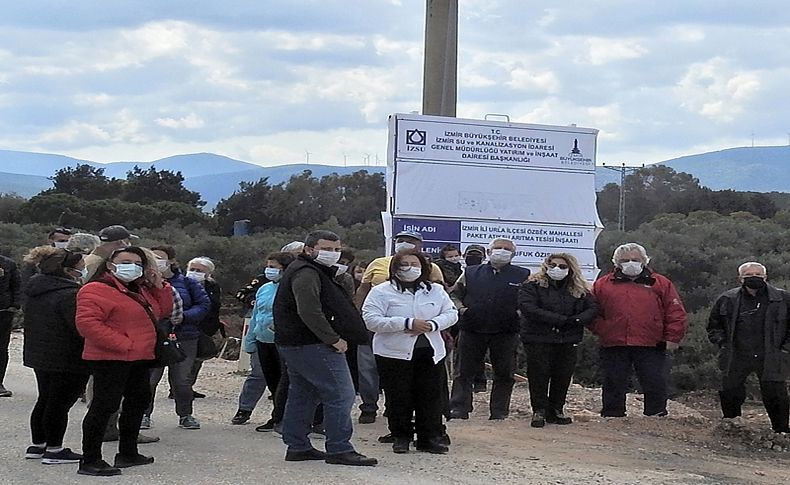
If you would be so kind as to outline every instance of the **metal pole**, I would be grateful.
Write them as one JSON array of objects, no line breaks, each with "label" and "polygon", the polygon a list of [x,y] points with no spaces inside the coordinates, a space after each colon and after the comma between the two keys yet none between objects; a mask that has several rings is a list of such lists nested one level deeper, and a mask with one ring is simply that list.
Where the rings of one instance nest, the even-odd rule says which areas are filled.
[{"label": "metal pole", "polygon": [[457,42],[458,20],[458,0],[426,0],[425,54],[424,61],[423,96],[423,114],[456,117],[457,90]]},{"label": "metal pole", "polygon": [[644,163],[639,167],[627,167],[624,162],[621,167],[616,167],[608,166],[602,163],[602,167],[619,172],[620,174],[619,200],[618,213],[618,231],[625,231],[625,183],[626,175],[630,172],[634,172],[644,167]]}]

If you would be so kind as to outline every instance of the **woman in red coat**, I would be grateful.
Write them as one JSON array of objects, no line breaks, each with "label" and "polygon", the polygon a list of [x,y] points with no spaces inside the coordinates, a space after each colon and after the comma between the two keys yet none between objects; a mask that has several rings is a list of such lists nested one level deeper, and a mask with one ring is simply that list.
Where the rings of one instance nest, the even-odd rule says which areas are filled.
[{"label": "woman in red coat", "polygon": [[[156,337],[154,323],[146,307],[157,320],[171,314],[173,302],[171,289],[156,271],[144,271],[150,267],[146,253],[139,247],[126,247],[115,251],[90,282],[81,288],[77,296],[76,327],[84,339],[83,359],[87,361],[94,380],[94,398],[83,422],[83,457],[78,470],[79,474],[99,476],[118,475],[121,468],[152,463],[154,458],[138,454],[137,438],[143,413],[150,399],[149,368],[154,357]],[[119,447],[114,467],[102,460],[101,448],[104,431],[110,417],[119,407],[123,398],[123,405],[119,420]]]}]

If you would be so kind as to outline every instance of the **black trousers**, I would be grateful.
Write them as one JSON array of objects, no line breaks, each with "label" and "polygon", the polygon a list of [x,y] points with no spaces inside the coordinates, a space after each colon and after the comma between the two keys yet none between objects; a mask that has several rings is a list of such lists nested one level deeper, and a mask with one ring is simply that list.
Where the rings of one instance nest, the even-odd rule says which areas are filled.
[{"label": "black trousers", "polygon": [[275,396],[282,373],[281,366],[281,360],[275,344],[273,343],[267,343],[256,341],[257,354],[267,386],[271,394]]},{"label": "black trousers", "polygon": [[4,378],[6,374],[9,358],[8,350],[10,342],[10,337],[12,328],[12,324],[15,314],[10,312],[0,312],[0,384],[3,384]]},{"label": "black trousers", "polygon": [[[387,417],[389,429],[393,437],[412,440],[416,430],[417,442],[427,442],[444,434],[444,428],[442,418],[445,399],[441,395],[446,392],[446,371],[444,367],[444,359],[434,365],[433,358],[433,350],[430,346],[415,349],[411,360],[405,360],[376,356],[376,362],[380,377],[380,381],[386,396]],[[414,425],[412,425],[412,416],[414,416]]]},{"label": "black trousers", "polygon": [[137,445],[140,423],[151,398],[149,379],[149,362],[145,361],[128,362],[120,361],[95,361],[91,363],[91,373],[94,379],[94,396],[90,407],[83,421],[83,447],[84,463],[91,463],[102,459],[101,447],[106,426],[111,416],[123,402],[118,422],[119,432],[119,453],[128,456],[134,456],[138,453]]},{"label": "black trousers", "polygon": [[38,391],[38,398],[32,411],[30,419],[31,435],[33,444],[40,444],[45,443],[49,447],[62,447],[64,437],[68,422],[68,412],[84,391],[89,375],[84,374],[65,372],[57,372],[34,369]]},{"label": "black trousers", "polygon": [[577,359],[577,346],[569,343],[558,344],[550,343],[534,343],[524,342],[527,364],[527,373],[531,404],[533,412],[538,411],[551,415],[561,414],[566,401],[567,392],[571,382]]},{"label": "black trousers", "polygon": [[475,377],[479,373],[480,365],[484,360],[487,350],[489,353],[494,375],[490,398],[490,413],[492,417],[503,417],[508,415],[513,385],[514,385],[513,374],[515,367],[515,356],[518,343],[518,339],[515,333],[486,334],[470,332],[461,330],[459,341],[459,348],[460,352],[458,377],[453,381],[450,404],[451,410],[458,413],[467,413],[472,411],[472,387]]},{"label": "black trousers", "polygon": [[[280,374],[274,397],[274,405],[271,416],[272,420],[276,423],[282,423],[285,412],[285,409],[288,397],[288,390],[290,382],[285,362],[280,360]],[[314,414],[313,423],[314,426],[322,425],[324,420],[323,413],[323,404],[319,403]]]},{"label": "black trousers", "polygon": [[787,386],[784,381],[766,381],[762,379],[764,361],[762,356],[758,357],[751,355],[742,355],[734,354],[729,372],[722,376],[722,385],[720,393],[721,406],[724,418],[733,418],[741,415],[741,408],[746,398],[745,387],[746,380],[751,373],[756,373],[759,380],[761,397],[774,431],[781,432],[788,432],[790,417],[790,399],[788,395]]},{"label": "black trousers", "polygon": [[644,414],[649,416],[666,413],[668,373],[667,368],[667,361],[668,357],[665,351],[652,347],[623,346],[601,347],[600,352],[601,363],[604,376],[602,399],[603,403],[602,416],[609,417],[621,417],[626,415],[626,394],[628,390],[632,369],[636,371],[637,378],[644,394]]}]

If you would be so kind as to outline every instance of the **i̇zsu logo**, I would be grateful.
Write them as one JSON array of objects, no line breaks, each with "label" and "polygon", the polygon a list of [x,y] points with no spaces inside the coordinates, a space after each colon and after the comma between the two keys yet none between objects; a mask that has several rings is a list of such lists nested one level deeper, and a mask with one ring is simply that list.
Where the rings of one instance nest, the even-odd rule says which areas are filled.
[{"label": "i\u0307zsu logo", "polygon": [[427,135],[426,131],[417,129],[411,130],[406,130],[406,150],[412,152],[412,151],[421,152],[425,150]]}]

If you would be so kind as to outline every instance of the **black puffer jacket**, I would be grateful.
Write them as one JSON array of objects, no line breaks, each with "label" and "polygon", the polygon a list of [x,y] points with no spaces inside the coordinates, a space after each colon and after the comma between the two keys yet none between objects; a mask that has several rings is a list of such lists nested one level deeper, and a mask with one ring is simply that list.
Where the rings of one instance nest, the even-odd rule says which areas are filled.
[{"label": "black puffer jacket", "polygon": [[25,289],[26,298],[24,308],[24,345],[23,362],[25,366],[36,369],[57,372],[65,372],[88,373],[88,369],[81,357],[83,349],[83,340],[75,328],[76,297],[79,286],[75,281],[65,278],[37,273],[29,281]]},{"label": "black puffer jacket", "polygon": [[10,307],[18,308],[21,306],[20,297],[20,292],[21,286],[20,275],[16,263],[11,259],[0,255],[0,309],[6,309]]},{"label": "black puffer jacket", "polygon": [[591,323],[598,314],[598,307],[593,297],[589,292],[580,298],[573,297],[566,289],[566,279],[558,282],[550,280],[547,287],[543,287],[536,281],[530,281],[523,284],[519,291],[519,308],[521,312],[521,340],[528,343],[577,343],[582,341],[585,324]]}]

